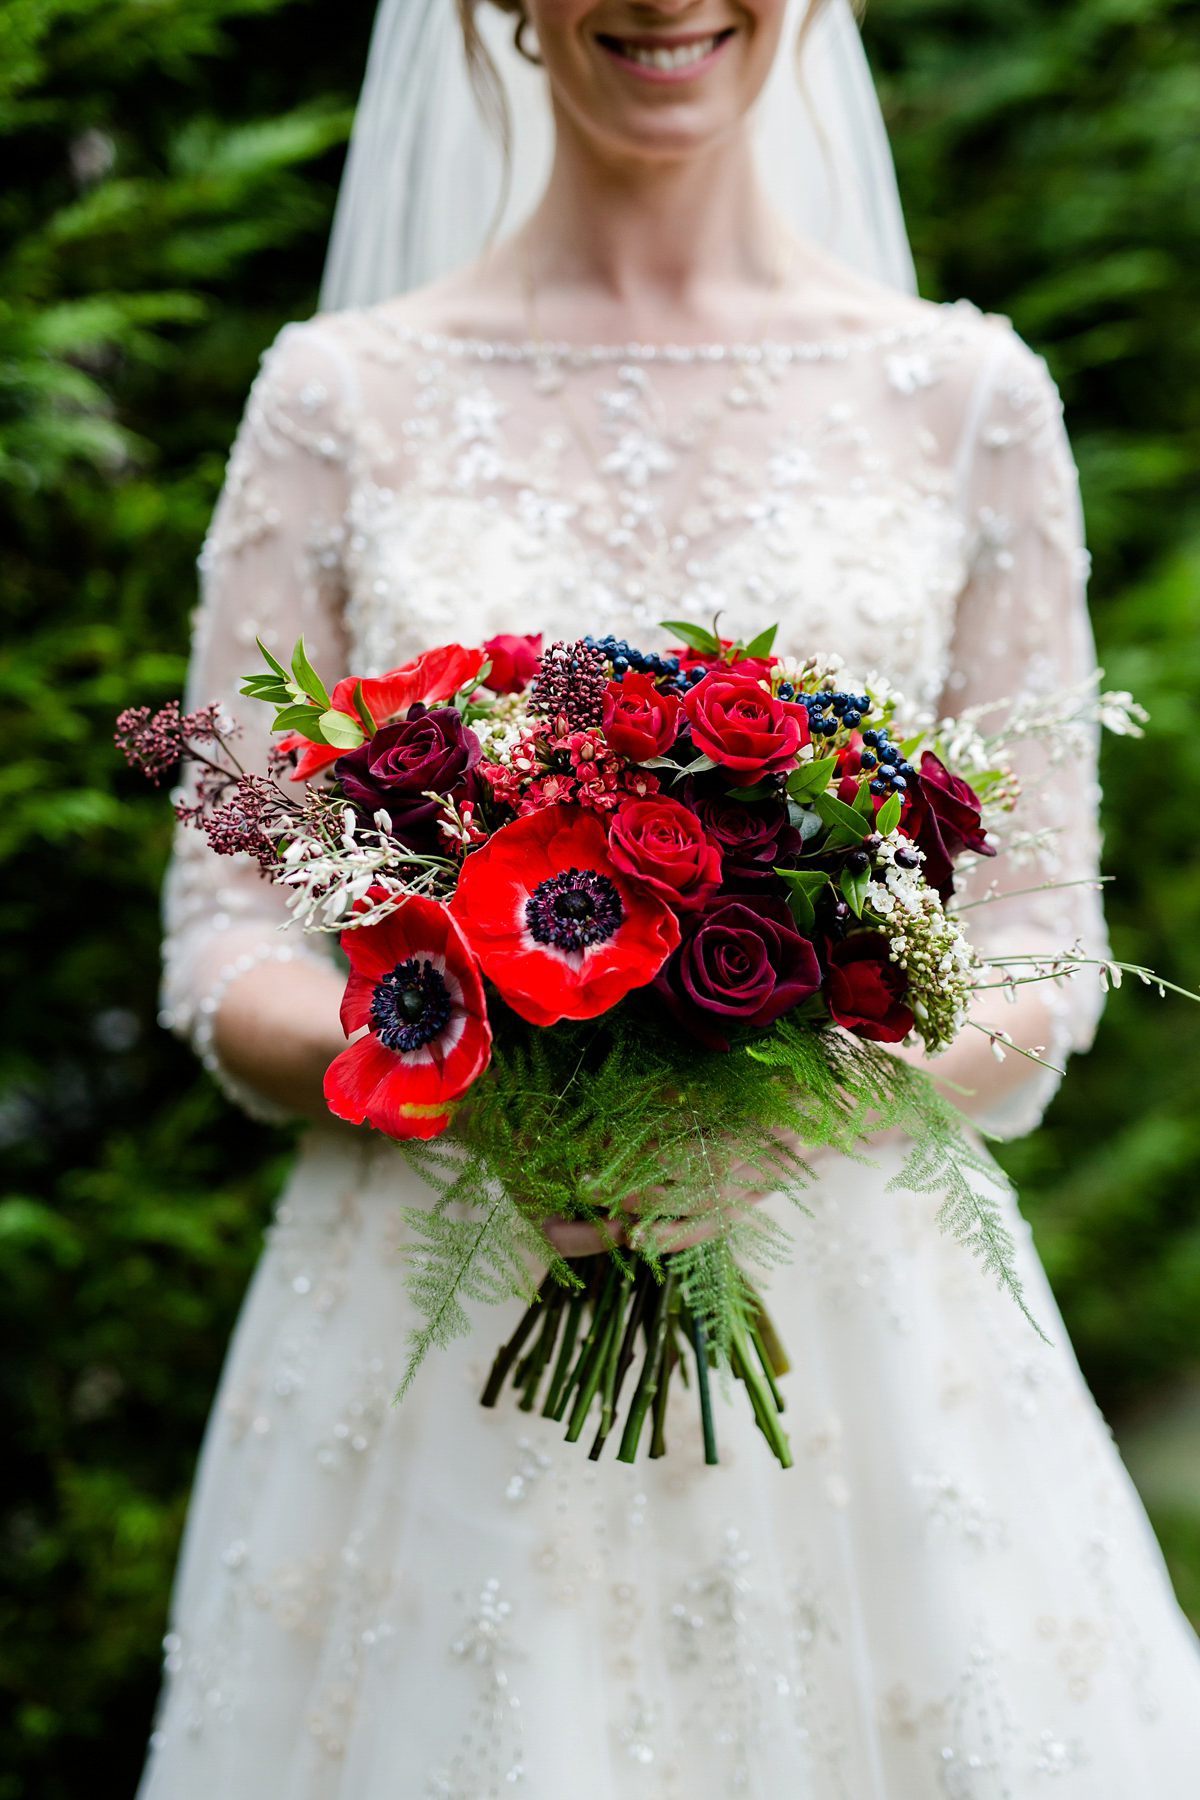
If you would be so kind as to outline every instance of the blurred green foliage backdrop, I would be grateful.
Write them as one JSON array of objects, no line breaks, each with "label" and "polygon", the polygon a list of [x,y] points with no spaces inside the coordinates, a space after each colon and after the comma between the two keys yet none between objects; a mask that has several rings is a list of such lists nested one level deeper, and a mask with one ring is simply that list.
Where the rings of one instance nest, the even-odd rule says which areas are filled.
[{"label": "blurred green foliage backdrop", "polygon": [[[109,739],[116,709],[173,696],[182,679],[195,558],[255,360],[284,320],[310,313],[371,17],[367,0],[0,0],[0,124],[7,181],[0,207],[0,706],[7,755],[0,779],[0,974],[8,1026],[0,1043],[0,1323],[5,1454],[0,1470],[0,1800],[132,1795],[156,1687],[166,1594],[194,1456],[226,1338],[288,1155],[288,1139],[240,1120],[155,1024],[156,890],[168,842],[167,808],[124,775]],[[1200,308],[1200,7],[1191,0],[874,0],[865,27],[888,113],[924,293],[1002,310],[1048,358],[1066,396],[1095,553],[1094,616],[1109,679],[1134,690],[1154,715],[1144,742],[1116,746],[1106,771],[1110,911],[1118,949],[1189,985],[1200,985],[1200,875],[1180,801],[1200,782]],[[1200,1012],[1126,988],[1111,1003],[1095,1052],[1077,1064],[1042,1131],[1008,1151],[1087,1374],[1104,1406],[1118,1413],[1200,1361]],[[1155,1516],[1184,1601],[1200,1614],[1200,1502]]]}]

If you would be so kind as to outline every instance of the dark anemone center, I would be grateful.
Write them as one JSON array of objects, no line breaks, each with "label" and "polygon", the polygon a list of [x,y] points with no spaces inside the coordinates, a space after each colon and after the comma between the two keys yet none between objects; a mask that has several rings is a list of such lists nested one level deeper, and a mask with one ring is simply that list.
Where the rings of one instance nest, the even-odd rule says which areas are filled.
[{"label": "dark anemone center", "polygon": [[535,941],[566,951],[580,950],[606,941],[616,933],[624,919],[624,910],[618,891],[610,879],[597,871],[573,868],[540,882],[526,902],[526,923]]},{"label": "dark anemone center", "polygon": [[452,1004],[444,978],[429,960],[419,961],[414,958],[398,965],[376,984],[371,1006],[372,1023],[381,1042],[394,1051],[413,1051],[429,1043],[443,1031],[451,1016]]}]

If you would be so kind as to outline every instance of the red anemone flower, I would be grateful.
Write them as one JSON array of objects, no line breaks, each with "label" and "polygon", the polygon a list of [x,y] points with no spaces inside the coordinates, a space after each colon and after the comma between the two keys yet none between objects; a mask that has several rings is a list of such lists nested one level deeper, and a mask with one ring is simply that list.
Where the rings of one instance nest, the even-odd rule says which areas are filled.
[{"label": "red anemone flower", "polygon": [[[409,707],[420,700],[430,707],[452,695],[476,675],[486,659],[485,651],[452,644],[430,649],[409,663],[376,678],[365,678],[361,682],[363,700],[378,727],[406,714]],[[346,753],[344,749],[314,743],[297,731],[279,740],[277,747],[281,752],[301,751],[300,760],[291,780],[306,781]],[[330,697],[332,709],[358,720],[353,694],[360,683],[357,677],[347,677],[337,683]]]},{"label": "red anemone flower", "polygon": [[604,827],[593,814],[579,807],[559,804],[544,808],[500,829],[465,861],[451,906],[486,974],[513,1010],[534,1025],[547,1026],[565,1018],[591,1018],[610,1010],[632,989],[649,983],[680,940],[679,925],[666,903],[618,869],[609,853]]},{"label": "red anemone flower", "polygon": [[475,957],[450,912],[438,902],[414,895],[380,923],[347,930],[340,941],[353,966],[341,1005],[341,1023],[348,1036],[366,1025],[370,1031],[335,1058],[325,1073],[324,1093],[332,1113],[355,1124],[365,1121],[394,1139],[431,1139],[446,1129],[458,1101],[489,1063],[491,1044],[482,983]]}]

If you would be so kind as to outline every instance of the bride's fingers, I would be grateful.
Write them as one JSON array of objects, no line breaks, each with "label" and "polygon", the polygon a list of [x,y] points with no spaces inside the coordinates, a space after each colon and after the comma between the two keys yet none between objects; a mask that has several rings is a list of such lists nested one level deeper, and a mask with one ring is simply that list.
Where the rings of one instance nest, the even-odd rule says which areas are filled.
[{"label": "bride's fingers", "polygon": [[595,1227],[584,1222],[553,1218],[542,1220],[542,1228],[547,1239],[559,1254],[567,1258],[585,1257],[600,1253],[615,1244],[620,1245],[627,1241],[625,1227],[616,1223],[604,1235]]}]

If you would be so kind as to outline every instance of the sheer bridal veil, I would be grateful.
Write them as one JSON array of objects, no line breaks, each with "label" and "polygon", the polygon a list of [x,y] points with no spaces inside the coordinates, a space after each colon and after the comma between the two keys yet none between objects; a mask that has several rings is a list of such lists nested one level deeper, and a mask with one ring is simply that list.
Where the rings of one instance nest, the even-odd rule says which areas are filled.
[{"label": "sheer bridal veil", "polygon": [[[477,255],[485,244],[503,188],[503,157],[497,136],[485,122],[471,88],[454,0],[380,0],[324,274],[320,303],[325,310],[370,304],[433,279]],[[886,132],[849,0],[832,0],[813,23],[797,62],[796,41],[810,0],[790,0],[781,48],[755,114],[763,180],[779,212],[798,230],[875,280],[915,292],[915,279]],[[513,17],[485,3],[477,12],[479,27],[503,81],[512,129],[511,176],[497,236],[512,230],[532,211],[546,181],[552,153],[553,128],[545,78],[512,46]]]}]

